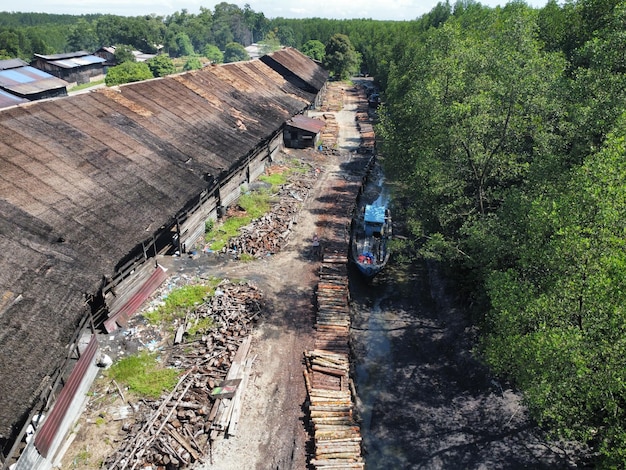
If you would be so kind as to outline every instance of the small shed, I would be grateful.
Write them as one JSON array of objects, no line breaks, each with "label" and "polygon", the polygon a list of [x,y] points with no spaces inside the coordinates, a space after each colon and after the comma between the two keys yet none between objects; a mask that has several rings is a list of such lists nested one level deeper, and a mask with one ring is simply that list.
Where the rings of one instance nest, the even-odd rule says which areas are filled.
[{"label": "small shed", "polygon": [[[98,57],[102,58],[106,61],[103,64],[105,71],[108,67],[112,67],[118,65],[115,56],[116,46],[104,46],[94,52],[94,55]],[[148,54],[137,50],[133,50],[132,53],[134,57],[136,62],[145,62],[155,57],[157,54]]]},{"label": "small shed", "polygon": [[105,70],[109,67],[116,66],[115,54],[116,46],[104,46],[94,52],[94,55],[104,59],[103,66]]},{"label": "small shed", "polygon": [[[50,74],[30,66],[25,62],[19,59],[0,60],[0,90],[1,90],[19,99],[26,100],[36,100],[63,96],[67,96],[67,82]],[[6,97],[10,102],[13,101],[10,97]],[[9,106],[18,103],[10,103]]]},{"label": "small shed", "polygon": [[66,81],[71,84],[82,84],[101,79],[104,77],[104,64],[106,60],[102,58],[85,51],[79,51],[77,52],[49,55],[34,54],[34,58],[31,62],[32,66]]},{"label": "small shed", "polygon": [[320,133],[325,126],[325,122],[319,119],[311,118],[301,115],[296,115],[285,123],[283,134],[284,142],[286,147],[295,148],[317,147],[320,137]]}]

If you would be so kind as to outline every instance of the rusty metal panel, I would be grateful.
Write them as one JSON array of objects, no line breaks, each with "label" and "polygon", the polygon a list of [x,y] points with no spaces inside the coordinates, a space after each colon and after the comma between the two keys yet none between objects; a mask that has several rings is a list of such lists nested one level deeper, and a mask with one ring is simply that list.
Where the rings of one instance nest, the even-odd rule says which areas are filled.
[{"label": "rusty metal panel", "polygon": [[167,277],[165,268],[158,266],[147,280],[142,285],[120,309],[115,312],[105,321],[104,325],[107,332],[115,331],[119,326],[125,326],[130,318],[141,306]]},{"label": "rusty metal panel", "polygon": [[47,457],[62,421],[66,414],[75,396],[77,390],[81,384],[84,376],[95,356],[98,346],[97,337],[93,334],[90,343],[74,367],[53,408],[46,418],[43,424],[35,436],[35,446],[39,452],[43,457]]}]

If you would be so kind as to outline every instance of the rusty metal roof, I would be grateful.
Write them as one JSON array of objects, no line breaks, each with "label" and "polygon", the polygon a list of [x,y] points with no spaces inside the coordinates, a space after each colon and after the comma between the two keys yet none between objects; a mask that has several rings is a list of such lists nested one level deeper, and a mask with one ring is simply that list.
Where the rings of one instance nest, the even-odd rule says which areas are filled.
[{"label": "rusty metal roof", "polygon": [[325,126],[325,122],[319,119],[312,118],[301,115],[295,116],[286,123],[289,126],[299,129],[311,132],[316,134],[320,132]]},{"label": "rusty metal roof", "polygon": [[17,105],[19,104],[28,102],[29,100],[19,97],[1,90],[0,91],[0,108],[4,108]]},{"label": "rusty metal roof", "polygon": [[21,67],[4,70],[0,70],[0,88],[8,91],[21,97],[26,97],[50,90],[56,90],[66,88],[68,84],[67,82],[43,71],[27,65]]},{"label": "rusty metal roof", "polygon": [[280,50],[264,56],[259,59],[281,73],[283,73],[287,79],[294,78],[310,87],[316,91],[320,91],[327,81],[329,76],[327,71],[321,67],[312,68],[303,64],[300,58],[302,54],[297,50],[293,48],[284,48]]},{"label": "rusty metal roof", "polygon": [[[206,176],[234,166],[279,131],[287,120],[305,110],[316,97],[309,87],[299,87],[259,59],[252,61],[206,67],[197,71],[45,101],[0,110],[0,439],[9,438],[30,410],[52,374],[65,358],[66,347],[80,321],[88,312],[85,295],[97,293],[104,277],[113,275],[117,264],[162,226],[172,222],[174,215],[207,188]],[[303,55],[289,54],[293,65],[301,74],[316,78],[324,73],[317,64]]]}]

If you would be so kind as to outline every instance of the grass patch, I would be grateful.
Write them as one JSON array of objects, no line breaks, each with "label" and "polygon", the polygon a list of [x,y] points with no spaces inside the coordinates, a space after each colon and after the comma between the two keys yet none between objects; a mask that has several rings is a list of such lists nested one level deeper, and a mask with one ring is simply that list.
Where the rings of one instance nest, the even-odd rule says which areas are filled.
[{"label": "grass patch", "polygon": [[209,317],[202,317],[192,326],[189,328],[188,333],[191,337],[210,331],[215,325],[213,319]]},{"label": "grass patch", "polygon": [[91,82],[77,85],[68,90],[68,92],[73,92],[78,91],[89,88],[105,83],[105,79],[95,81]]},{"label": "grass patch", "polygon": [[286,183],[288,179],[287,180],[287,175],[284,171],[283,173],[274,173],[270,175],[261,175],[259,178],[260,181],[267,183],[271,185],[271,192],[274,193],[278,192],[280,186]]},{"label": "grass patch", "polygon": [[208,297],[212,296],[216,287],[221,281],[218,279],[213,279],[207,284],[202,284],[188,285],[171,291],[165,300],[165,303],[155,310],[143,314],[150,324],[157,325],[167,322],[171,322],[175,319],[184,317],[188,310],[202,303]]},{"label": "grass patch", "polygon": [[229,217],[206,234],[206,240],[210,245],[210,249],[214,251],[219,251],[228,244],[229,239],[237,236],[241,228],[247,225],[253,220],[260,217],[270,210],[272,193],[265,191],[257,191],[243,194],[238,201],[239,206],[245,213],[234,217]]},{"label": "grass patch", "polygon": [[167,392],[172,391],[178,380],[179,371],[174,369],[164,367],[157,361],[156,354],[144,353],[140,353],[139,355],[131,356],[124,358],[112,365],[108,372],[108,376],[118,382],[127,386],[132,392],[145,397],[156,398],[160,397],[163,392]]},{"label": "grass patch", "polygon": [[289,171],[291,171],[303,174],[307,173],[311,168],[308,164],[300,160],[293,158],[289,163]]},{"label": "grass patch", "polygon": [[255,260],[256,258],[252,255],[248,253],[241,253],[239,256],[239,260],[243,262],[250,262]]}]

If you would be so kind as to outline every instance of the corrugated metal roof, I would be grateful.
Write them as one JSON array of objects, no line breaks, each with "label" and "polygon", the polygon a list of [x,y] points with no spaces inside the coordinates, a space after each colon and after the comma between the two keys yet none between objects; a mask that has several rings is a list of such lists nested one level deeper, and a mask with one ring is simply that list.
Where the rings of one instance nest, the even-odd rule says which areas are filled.
[{"label": "corrugated metal roof", "polygon": [[65,81],[47,73],[30,66],[21,67],[9,70],[0,70],[0,87],[4,89],[24,97],[55,89],[64,88],[68,85]]},{"label": "corrugated metal roof", "polygon": [[28,63],[18,58],[13,58],[15,59],[0,60],[0,70],[6,70],[14,68],[22,67],[28,65]]},{"label": "corrugated metal roof", "polygon": [[[51,100],[41,101],[0,111],[0,372],[0,438],[10,436],[13,428],[28,412],[40,388],[65,357],[66,347],[79,321],[89,312],[84,293],[98,293],[104,276],[114,275],[117,264],[207,188],[206,175],[237,166],[241,159],[275,135],[289,118],[304,111],[315,98],[316,94],[298,87],[265,63],[257,60],[207,67],[197,71]],[[298,69],[310,68],[309,75],[317,77],[319,66],[301,54]]]},{"label": "corrugated metal roof", "polygon": [[65,415],[72,402],[88,368],[95,357],[98,347],[98,343],[96,335],[92,335],[91,339],[87,347],[74,367],[68,379],[60,393],[54,407],[43,423],[36,435],[34,443],[36,448],[43,457],[47,457],[52,443],[57,435],[58,430]]},{"label": "corrugated metal roof", "polygon": [[0,89],[0,108],[4,108],[17,105],[22,103],[29,102],[29,100],[15,96]]},{"label": "corrugated metal roof", "polygon": [[[281,67],[286,71],[286,75],[296,77],[302,82],[313,88],[319,92],[327,81],[329,76],[327,71],[321,67],[312,68],[303,64],[299,57],[303,54],[293,48],[283,48],[283,49],[261,57],[260,60],[266,63],[271,67],[277,69]],[[280,66],[275,68],[274,64]]]},{"label": "corrugated metal roof", "polygon": [[54,60],[65,59],[84,56],[91,55],[90,52],[84,51],[74,51],[76,52],[63,53],[48,55],[38,54],[34,54],[34,57],[41,58],[47,60]]},{"label": "corrugated metal roof", "polygon": [[48,61],[51,63],[61,68],[66,68],[66,69],[79,67],[87,65],[102,63],[107,62],[103,58],[92,55],[85,56],[58,60],[54,60]]},{"label": "corrugated metal roof", "polygon": [[287,122],[287,125],[300,129],[308,131],[316,134],[320,132],[325,126],[325,122],[319,119],[312,118],[301,115],[295,116]]}]

